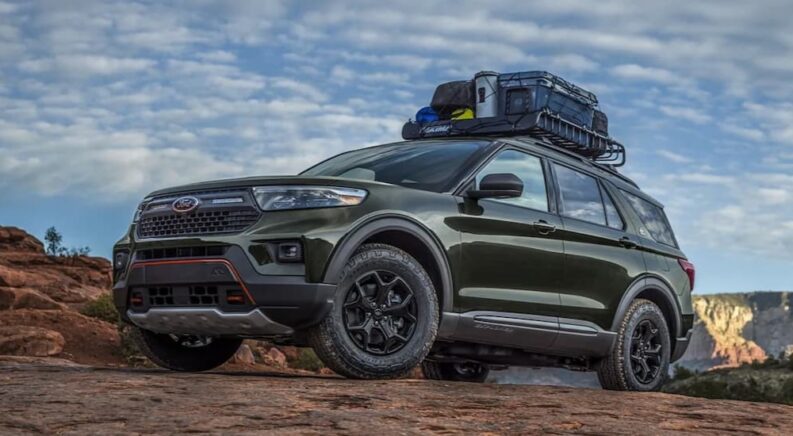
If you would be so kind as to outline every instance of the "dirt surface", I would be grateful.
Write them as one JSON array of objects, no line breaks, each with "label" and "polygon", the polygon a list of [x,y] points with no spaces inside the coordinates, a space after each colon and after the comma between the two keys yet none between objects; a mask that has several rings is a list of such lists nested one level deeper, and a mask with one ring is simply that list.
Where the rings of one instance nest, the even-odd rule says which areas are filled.
[{"label": "dirt surface", "polygon": [[618,393],[576,388],[434,382],[421,380],[377,381],[351,381],[333,377],[288,375],[277,373],[246,373],[224,372],[197,374],[182,374],[157,370],[101,369],[50,362],[45,359],[17,358],[0,362],[0,434],[64,433],[68,434],[159,433],[183,432],[236,434],[240,433],[325,434],[332,433],[373,434],[464,433],[641,434],[696,432],[700,434],[788,434],[793,425],[793,407],[756,403],[706,400],[663,394]]}]

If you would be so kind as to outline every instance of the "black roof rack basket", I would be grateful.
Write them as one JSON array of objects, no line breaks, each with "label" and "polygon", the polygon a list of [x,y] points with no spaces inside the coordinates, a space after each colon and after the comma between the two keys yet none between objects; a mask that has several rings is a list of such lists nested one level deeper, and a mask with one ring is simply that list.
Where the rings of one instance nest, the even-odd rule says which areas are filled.
[{"label": "black roof rack basket", "polygon": [[517,115],[508,115],[485,118],[462,120],[445,120],[422,123],[410,121],[403,126],[402,137],[407,140],[414,139],[467,136],[531,136],[545,141],[553,145],[573,152],[596,162],[617,167],[625,165],[625,147],[615,140],[583,126],[576,125],[543,108],[543,110]]}]

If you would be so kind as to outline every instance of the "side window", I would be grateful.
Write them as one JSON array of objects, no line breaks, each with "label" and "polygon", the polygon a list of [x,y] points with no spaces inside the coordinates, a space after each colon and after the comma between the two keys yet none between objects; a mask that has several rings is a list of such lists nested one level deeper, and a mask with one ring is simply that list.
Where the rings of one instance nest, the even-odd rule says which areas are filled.
[{"label": "side window", "polygon": [[659,207],[641,198],[623,190],[620,191],[628,201],[639,216],[643,224],[652,237],[656,241],[673,247],[677,247],[677,243],[670,225],[663,210]]},{"label": "side window", "polygon": [[477,189],[483,177],[489,174],[512,173],[522,180],[524,187],[521,197],[498,199],[492,200],[547,212],[549,210],[548,199],[543,168],[540,158],[515,150],[506,150],[501,152],[490,162],[484,167],[476,177],[476,182]]},{"label": "side window", "polygon": [[615,205],[611,196],[605,189],[606,188],[601,187],[602,195],[604,202],[606,214],[607,222],[608,226],[615,229],[620,230],[624,229],[624,224],[622,219]]},{"label": "side window", "polygon": [[607,223],[605,210],[598,181],[593,177],[559,165],[554,165],[555,172],[558,181],[561,198],[561,214],[565,216],[586,221],[605,226]]}]

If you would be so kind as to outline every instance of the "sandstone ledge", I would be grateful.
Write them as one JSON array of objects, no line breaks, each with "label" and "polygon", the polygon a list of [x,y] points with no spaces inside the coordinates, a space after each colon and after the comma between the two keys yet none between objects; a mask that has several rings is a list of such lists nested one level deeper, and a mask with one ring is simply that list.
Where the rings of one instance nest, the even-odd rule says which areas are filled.
[{"label": "sandstone ledge", "polygon": [[673,434],[693,432],[700,434],[784,434],[793,428],[793,407],[758,403],[708,400],[663,394],[616,393],[596,390],[552,387],[432,382],[420,380],[376,381],[351,381],[333,377],[288,375],[277,373],[238,373],[228,372],[184,374],[152,370],[74,368],[33,363],[3,364],[0,358],[0,410],[0,433],[57,433],[84,434],[201,432],[232,434],[254,432],[316,434],[340,433],[351,434],[501,433]]}]

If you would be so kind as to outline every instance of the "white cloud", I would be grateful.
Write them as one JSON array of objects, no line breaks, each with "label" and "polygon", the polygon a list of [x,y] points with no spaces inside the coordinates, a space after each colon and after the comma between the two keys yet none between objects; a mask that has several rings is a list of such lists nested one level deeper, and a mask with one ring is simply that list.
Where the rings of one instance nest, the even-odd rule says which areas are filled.
[{"label": "white cloud", "polygon": [[675,107],[663,105],[658,108],[662,113],[670,117],[689,121],[696,124],[705,124],[710,122],[713,118],[709,115],[704,113],[697,109],[689,107]]},{"label": "white cloud", "polygon": [[663,158],[675,163],[690,163],[693,161],[687,157],[677,153],[664,149],[660,149],[655,152]]},{"label": "white cloud", "polygon": [[99,75],[129,74],[149,70],[156,64],[153,60],[137,58],[118,58],[96,55],[60,55],[53,58],[42,58],[24,61],[18,66],[22,71],[36,74],[49,73],[61,74],[83,78],[88,76]]},{"label": "white cloud", "polygon": [[331,79],[336,80],[342,82],[346,82],[351,80],[355,77],[355,73],[352,69],[339,65],[335,65],[331,70],[330,75]]},{"label": "white cloud", "polygon": [[599,67],[598,63],[584,56],[576,54],[564,54],[550,57],[547,62],[555,72],[556,70],[563,71],[589,72],[596,71]]},{"label": "white cloud", "polygon": [[753,128],[749,128],[743,127],[726,122],[722,122],[719,126],[720,129],[728,133],[744,139],[757,142],[765,140],[766,134],[761,130]]},{"label": "white cloud", "polygon": [[790,201],[793,196],[790,191],[784,189],[778,188],[762,188],[757,191],[760,201],[767,204],[775,205],[780,204],[784,204]]},{"label": "white cloud", "polygon": [[660,68],[646,67],[634,64],[624,64],[616,66],[611,69],[612,74],[620,78],[635,80],[641,80],[661,83],[666,84],[671,84],[680,83],[682,79],[672,71]]},{"label": "white cloud", "polygon": [[210,62],[222,62],[226,63],[233,62],[237,60],[237,56],[233,53],[229,51],[223,50],[215,50],[209,52],[199,53],[197,56],[199,59]]},{"label": "white cloud", "polygon": [[676,180],[684,182],[705,184],[726,185],[736,182],[734,178],[730,176],[725,176],[713,174],[691,172],[689,173],[685,173],[674,175],[670,175],[665,178],[668,180]]},{"label": "white cloud", "polygon": [[762,128],[762,138],[767,137],[775,141],[793,146],[793,103],[786,102],[776,103],[760,103],[748,102],[744,104],[744,108],[748,114],[758,127]]}]

